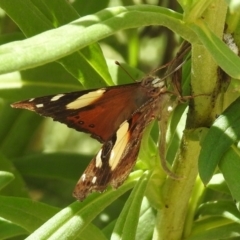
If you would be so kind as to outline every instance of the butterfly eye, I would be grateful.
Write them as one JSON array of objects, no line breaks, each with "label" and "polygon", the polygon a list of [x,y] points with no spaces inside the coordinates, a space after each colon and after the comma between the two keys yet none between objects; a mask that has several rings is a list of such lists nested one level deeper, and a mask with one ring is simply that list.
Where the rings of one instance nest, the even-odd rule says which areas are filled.
[{"label": "butterfly eye", "polygon": [[152,85],[153,77],[146,77],[148,78],[144,78],[142,81],[142,85],[145,86],[151,86]]}]

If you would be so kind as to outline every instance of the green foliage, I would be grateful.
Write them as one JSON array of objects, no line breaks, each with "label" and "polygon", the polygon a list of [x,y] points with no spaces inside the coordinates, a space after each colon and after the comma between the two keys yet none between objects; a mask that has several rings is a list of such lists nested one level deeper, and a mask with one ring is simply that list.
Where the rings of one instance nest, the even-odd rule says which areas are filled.
[{"label": "green foliage", "polygon": [[[239,14],[231,1],[220,0],[178,1],[179,5],[174,0],[174,11],[167,6],[172,1],[166,1],[166,6],[140,4],[124,1],[115,4],[111,1],[77,0],[71,4],[64,0],[41,1],[19,0],[0,0],[1,13],[0,60],[0,191],[0,239],[160,239],[232,239],[240,236],[239,189],[240,151],[238,146],[240,113],[239,104],[240,59],[222,40],[223,32],[232,34],[237,45],[240,43],[239,31],[240,27]],[[182,76],[183,80],[182,87],[185,95],[201,95],[189,100],[189,107],[185,104],[179,104],[170,119],[167,140],[167,159],[177,174],[183,178],[179,180],[170,179],[162,169],[157,152],[157,127],[153,124],[147,128],[136,167],[124,184],[116,190],[109,189],[104,193],[93,193],[82,202],[75,201],[71,195],[75,184],[100,145],[85,134],[74,131],[61,124],[40,117],[33,113],[9,108],[12,102],[38,96],[74,91],[85,88],[96,88],[108,85],[128,83],[132,81],[125,73],[114,64],[114,60],[126,62],[124,66],[134,79],[139,79],[150,71],[173,58],[176,50],[180,45],[181,39],[189,41],[192,46],[191,59],[183,67]],[[166,33],[160,25],[172,30]],[[202,180],[197,176],[198,172]]]}]

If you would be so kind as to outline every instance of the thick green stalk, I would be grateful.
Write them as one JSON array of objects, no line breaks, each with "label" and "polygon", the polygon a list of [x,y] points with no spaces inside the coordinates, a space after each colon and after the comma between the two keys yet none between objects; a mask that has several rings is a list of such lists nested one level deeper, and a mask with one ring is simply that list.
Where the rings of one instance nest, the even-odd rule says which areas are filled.
[{"label": "thick green stalk", "polygon": [[[193,95],[202,94],[208,94],[205,96],[200,96],[193,99],[190,103],[186,126],[181,143],[180,149],[175,161],[174,166],[177,174],[184,177],[180,180],[176,180],[169,178],[165,182],[163,197],[165,205],[158,213],[154,235],[154,239],[169,240],[177,240],[182,239],[184,228],[191,229],[191,226],[185,226],[185,221],[188,210],[188,206],[189,202],[198,172],[198,157],[200,150],[199,142],[197,137],[201,132],[201,127],[208,127],[212,124],[219,109],[221,92],[221,84],[218,77],[218,67],[204,46],[199,44],[192,44],[192,74],[191,79],[192,93]],[[209,5],[207,10],[203,14],[202,18],[204,19],[208,26],[217,36],[222,37],[225,21],[227,6],[224,0],[214,1]],[[187,220],[188,224],[194,222]]]}]

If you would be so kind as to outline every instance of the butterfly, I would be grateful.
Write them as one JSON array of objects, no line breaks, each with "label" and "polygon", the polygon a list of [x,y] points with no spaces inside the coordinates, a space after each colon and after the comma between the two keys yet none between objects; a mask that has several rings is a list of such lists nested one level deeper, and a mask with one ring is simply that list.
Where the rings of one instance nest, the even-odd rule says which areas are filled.
[{"label": "butterfly", "polygon": [[[167,90],[164,79],[154,76],[147,76],[140,81],[124,85],[79,91],[54,95],[39,97],[14,103],[11,106],[15,108],[20,108],[30,110],[46,117],[50,117],[54,120],[65,124],[69,127],[81,132],[89,133],[94,138],[104,145],[91,161],[77,183],[73,193],[74,197],[81,201],[85,199],[91,192],[97,191],[102,192],[110,185],[114,188],[118,188],[129,175],[136,162],[144,130],[153,120],[161,118],[161,115],[168,114],[168,108],[171,102],[172,93]],[[170,171],[166,166],[166,171]]]}]

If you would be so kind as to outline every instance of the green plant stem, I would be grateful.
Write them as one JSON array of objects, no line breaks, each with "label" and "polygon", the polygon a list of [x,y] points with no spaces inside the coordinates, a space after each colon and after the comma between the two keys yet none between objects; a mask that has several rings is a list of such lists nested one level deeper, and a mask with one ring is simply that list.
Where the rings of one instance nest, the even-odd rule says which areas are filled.
[{"label": "green plant stem", "polygon": [[[191,197],[198,171],[198,158],[200,150],[200,145],[197,135],[201,133],[201,127],[209,127],[214,120],[217,113],[219,113],[221,95],[221,84],[218,78],[218,66],[203,45],[192,43],[192,74],[191,78],[192,92],[193,95],[200,94],[206,94],[206,96],[196,97],[190,103],[186,126],[186,130],[184,132],[179,152],[175,159],[174,166],[177,175],[183,176],[182,180],[176,180],[169,178],[166,181],[163,194],[164,206],[158,213],[154,235],[153,239],[170,240],[175,240],[182,239],[183,231],[184,227],[189,229],[189,226],[185,227],[185,220],[189,208],[193,211],[189,206],[189,200]],[[224,28],[227,6],[224,0],[214,1],[212,3],[204,13],[202,17],[214,33],[221,38]],[[188,218],[188,224],[191,224],[189,220]]]},{"label": "green plant stem", "polygon": [[178,163],[177,170],[177,174],[184,177],[180,180],[168,179],[165,185],[164,198],[165,205],[159,212],[157,217],[158,229],[156,229],[154,239],[181,239],[181,237],[184,225],[184,219],[187,212],[188,206],[188,202],[191,195],[192,191],[198,171],[197,164],[197,157],[200,150],[200,147],[197,141],[192,141],[189,133],[185,132],[182,141],[181,151],[179,152],[178,159],[182,159]]}]

